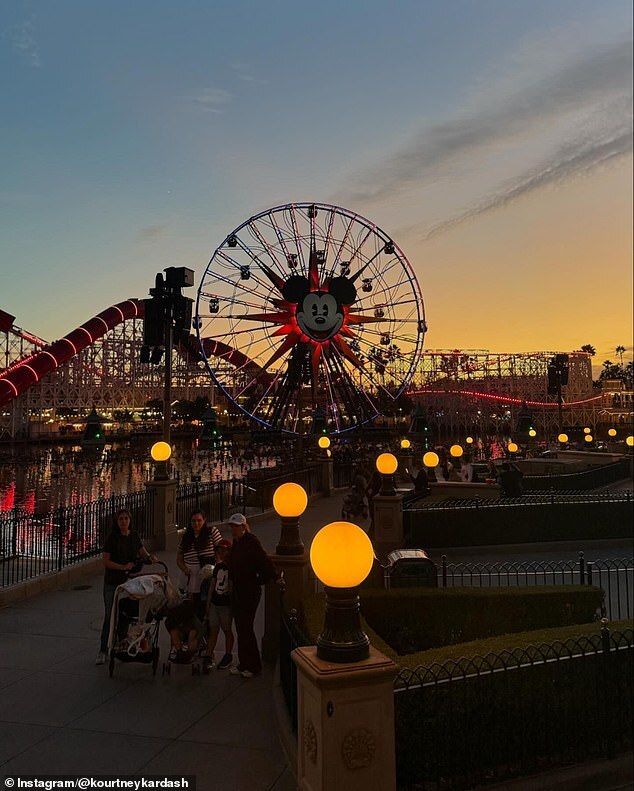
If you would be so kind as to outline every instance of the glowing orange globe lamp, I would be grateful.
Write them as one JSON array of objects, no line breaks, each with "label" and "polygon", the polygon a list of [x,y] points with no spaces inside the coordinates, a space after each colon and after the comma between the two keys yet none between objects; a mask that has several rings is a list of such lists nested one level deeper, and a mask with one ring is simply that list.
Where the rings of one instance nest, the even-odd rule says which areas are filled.
[{"label": "glowing orange globe lamp", "polygon": [[586,443],[590,443],[593,442],[593,436],[590,434],[586,434],[584,438],[584,439]]},{"label": "glowing orange globe lamp", "polygon": [[150,452],[152,459],[157,462],[167,462],[171,456],[171,446],[166,441],[158,441],[152,445]]},{"label": "glowing orange globe lamp", "polygon": [[400,441],[400,447],[405,450],[410,449],[411,445],[411,443],[409,439],[405,438]]},{"label": "glowing orange globe lamp", "polygon": [[450,455],[454,458],[460,458],[463,454],[463,449],[459,444],[455,444],[450,447]]},{"label": "glowing orange globe lamp", "polygon": [[273,495],[273,506],[281,521],[281,534],[276,550],[277,555],[302,555],[305,549],[299,534],[299,518],[304,512],[308,503],[308,497],[303,487],[293,482],[288,482],[278,486]]},{"label": "glowing orange globe lamp", "polygon": [[381,486],[380,495],[389,496],[393,496],[396,492],[394,482],[394,474],[398,467],[398,460],[392,453],[381,453],[376,460],[376,468],[381,475]]},{"label": "glowing orange globe lamp", "polygon": [[507,446],[508,451],[511,453],[517,453],[519,449],[518,445],[514,442],[509,442]]},{"label": "glowing orange globe lamp", "polygon": [[537,436],[537,433],[535,429],[530,429],[528,433],[531,438],[533,438]]},{"label": "glowing orange globe lamp", "polygon": [[324,627],[317,640],[317,656],[324,661],[339,663],[357,662],[369,657],[369,639],[361,628],[358,587],[369,574],[374,561],[374,551],[370,540],[365,532],[355,524],[344,521],[337,521],[324,526],[314,537],[310,550],[310,562],[316,576],[325,585],[326,605]]},{"label": "glowing orange globe lamp", "polygon": [[590,434],[591,432],[591,431],[590,427],[584,427],[583,432],[584,430],[584,434]]},{"label": "glowing orange globe lamp", "polygon": [[429,468],[433,468],[437,467],[440,461],[438,454],[432,451],[429,451],[424,454],[423,459],[423,464]]},{"label": "glowing orange globe lamp", "polygon": [[631,435],[626,438],[626,445],[629,447],[634,447],[634,436],[631,436]]},{"label": "glowing orange globe lamp", "polygon": [[616,437],[617,435],[617,430],[613,428],[609,428],[607,432],[610,437]]},{"label": "glowing orange globe lamp", "polygon": [[466,444],[470,445],[473,444],[474,440],[473,437],[469,436],[467,436],[465,440]]},{"label": "glowing orange globe lamp", "polygon": [[565,433],[560,433],[558,436],[558,441],[562,444],[566,444],[569,440],[569,436]]},{"label": "glowing orange globe lamp", "polygon": [[329,438],[325,436],[323,436],[318,439],[318,446],[324,450],[329,448],[331,444],[331,442]]}]

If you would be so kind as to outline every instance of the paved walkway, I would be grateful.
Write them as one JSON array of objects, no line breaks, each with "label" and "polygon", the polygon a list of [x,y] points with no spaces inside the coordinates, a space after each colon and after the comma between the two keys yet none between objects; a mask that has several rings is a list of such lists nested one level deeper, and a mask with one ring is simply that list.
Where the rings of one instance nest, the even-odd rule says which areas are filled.
[{"label": "paved walkway", "polygon": [[[93,774],[196,775],[198,791],[291,791],[296,788],[294,775],[278,739],[273,700],[273,672],[269,668],[259,677],[248,681],[216,670],[207,676],[192,676],[189,667],[173,667],[171,676],[152,676],[149,666],[117,664],[112,680],[105,666],[94,666],[102,618],[101,573],[87,580],[85,587],[44,594],[0,610],[0,766],[3,774]],[[522,789],[624,789],[632,786],[619,784],[625,770],[621,761],[571,768],[555,774],[528,779]],[[307,547],[318,528],[340,516],[341,493],[330,498],[313,500],[301,520],[301,535]],[[255,518],[251,526],[269,552],[273,552],[279,536],[279,519],[273,514]],[[162,656],[166,655],[169,640],[163,629],[161,640]],[[262,634],[263,615],[261,606],[255,628]],[[175,569],[174,557],[164,557],[173,573]],[[616,763],[620,772],[613,776]]]},{"label": "paved walkway", "polygon": [[[101,594],[102,574],[87,579],[85,588],[48,593],[0,610],[0,765],[3,774],[196,774],[198,791],[292,791],[296,780],[278,740],[273,701],[273,672],[269,668],[259,677],[248,681],[216,670],[207,676],[192,676],[189,666],[173,666],[171,676],[153,675],[149,666],[117,663],[112,680],[105,666],[94,666],[103,614]],[[311,502],[302,521],[302,535],[307,546],[316,530],[339,515],[341,494]],[[254,520],[252,527],[268,551],[274,551],[279,535],[279,520],[274,514]],[[162,628],[161,653],[165,658],[170,640]],[[262,606],[255,627],[262,634]],[[164,557],[172,572],[175,568],[174,557]]]}]

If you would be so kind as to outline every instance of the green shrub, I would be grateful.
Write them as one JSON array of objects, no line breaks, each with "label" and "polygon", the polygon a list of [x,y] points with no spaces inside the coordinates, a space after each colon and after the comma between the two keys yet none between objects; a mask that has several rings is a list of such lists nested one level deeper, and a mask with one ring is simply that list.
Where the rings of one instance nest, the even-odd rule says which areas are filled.
[{"label": "green shrub", "polygon": [[368,624],[399,654],[406,654],[431,648],[509,633],[591,622],[603,599],[603,592],[599,588],[587,586],[545,586],[496,588],[459,588],[437,589],[420,588],[394,589],[389,591],[363,590],[361,596],[361,609]]}]

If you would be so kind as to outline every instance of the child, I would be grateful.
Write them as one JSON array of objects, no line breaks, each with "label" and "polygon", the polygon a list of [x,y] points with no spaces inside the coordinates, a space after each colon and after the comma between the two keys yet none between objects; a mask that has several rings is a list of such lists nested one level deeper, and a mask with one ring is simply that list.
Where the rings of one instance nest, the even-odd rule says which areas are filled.
[{"label": "child", "polygon": [[171,648],[168,660],[180,663],[190,662],[197,649],[202,630],[202,625],[196,614],[196,602],[191,599],[186,599],[168,609],[165,624],[171,639]]},{"label": "child", "polygon": [[216,546],[216,556],[217,560],[211,580],[207,613],[207,620],[209,631],[207,648],[203,661],[203,670],[207,672],[214,667],[214,651],[220,628],[225,636],[225,653],[217,667],[219,671],[225,669],[231,665],[233,657],[232,653],[234,642],[232,627],[231,597],[232,587],[227,559],[232,544],[227,540],[222,540]]}]

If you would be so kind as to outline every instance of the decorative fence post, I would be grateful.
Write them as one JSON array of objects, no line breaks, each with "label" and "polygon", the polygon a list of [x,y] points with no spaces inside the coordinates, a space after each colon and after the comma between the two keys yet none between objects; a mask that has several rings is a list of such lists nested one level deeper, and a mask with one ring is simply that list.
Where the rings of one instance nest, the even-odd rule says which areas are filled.
[{"label": "decorative fence post", "polygon": [[581,586],[585,584],[585,564],[584,555],[583,551],[579,551],[579,564],[580,582]]}]

